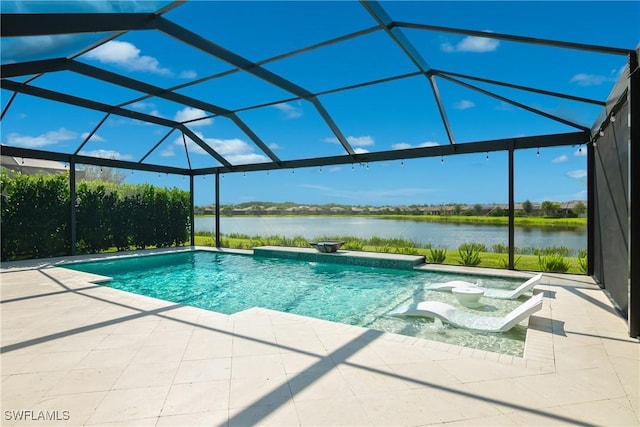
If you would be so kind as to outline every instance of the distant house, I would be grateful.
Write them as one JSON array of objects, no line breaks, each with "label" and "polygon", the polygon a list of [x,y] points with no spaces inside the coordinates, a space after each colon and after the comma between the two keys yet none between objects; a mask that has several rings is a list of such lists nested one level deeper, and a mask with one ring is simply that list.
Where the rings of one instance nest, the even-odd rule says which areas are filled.
[{"label": "distant house", "polygon": [[59,162],[46,160],[23,158],[1,155],[1,166],[10,171],[19,172],[23,174],[30,175],[42,174],[47,175],[53,175],[63,173],[67,171],[66,166]]}]

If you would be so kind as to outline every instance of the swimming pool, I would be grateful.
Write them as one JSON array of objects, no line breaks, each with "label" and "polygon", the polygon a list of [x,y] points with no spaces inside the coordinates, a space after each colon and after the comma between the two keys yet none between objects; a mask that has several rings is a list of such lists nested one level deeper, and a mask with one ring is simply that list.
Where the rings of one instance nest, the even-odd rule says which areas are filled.
[{"label": "swimming pool", "polygon": [[[430,283],[459,279],[475,281],[477,277],[410,270],[389,269],[339,264],[310,262],[204,251],[188,251],[179,253],[113,258],[92,262],[69,263],[61,266],[72,269],[112,277],[111,281],[102,284],[117,289],[227,314],[231,314],[256,306],[270,309],[401,334],[517,356],[523,354],[526,327],[519,326],[506,333],[496,334],[473,332],[442,325],[429,319],[389,316],[390,312],[402,305],[425,300],[437,300],[460,306],[451,293],[428,290],[424,287]],[[487,315],[502,316],[521,303],[517,301],[484,299],[485,305],[479,309]],[[515,288],[521,281],[492,278],[491,287]]]}]

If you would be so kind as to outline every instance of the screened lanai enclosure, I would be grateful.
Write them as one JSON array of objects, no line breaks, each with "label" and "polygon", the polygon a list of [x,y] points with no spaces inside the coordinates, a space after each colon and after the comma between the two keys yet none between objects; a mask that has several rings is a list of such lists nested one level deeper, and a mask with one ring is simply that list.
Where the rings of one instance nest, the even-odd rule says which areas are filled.
[{"label": "screened lanai enclosure", "polygon": [[[515,4],[496,2],[188,2],[134,1],[2,2],[2,155],[20,159],[57,161],[68,167],[71,199],[75,199],[76,176],[86,165],[182,177],[189,182],[193,225],[195,179],[211,176],[216,209],[216,243],[220,246],[220,195],[225,193],[224,177],[340,166],[355,167],[432,158],[440,162],[474,154],[498,159],[508,207],[508,266],[514,270],[516,178],[523,163],[515,160],[520,153],[568,146],[586,154],[584,178],[586,187],[588,272],[605,289],[628,320],[630,336],[637,337],[640,329],[640,269],[638,265],[638,177],[632,165],[638,162],[639,102],[637,3],[633,2],[587,2],[607,17],[607,27],[594,16],[589,22],[554,13],[554,2],[526,6],[547,10],[542,21],[508,12]],[[70,209],[70,253],[76,253],[75,206]],[[519,18],[515,26],[511,18],[487,29],[484,17],[501,15]],[[556,39],[553,29],[565,25],[574,39]],[[398,136],[401,129],[411,129],[415,137]],[[572,2],[574,8],[587,7],[587,3]]]}]

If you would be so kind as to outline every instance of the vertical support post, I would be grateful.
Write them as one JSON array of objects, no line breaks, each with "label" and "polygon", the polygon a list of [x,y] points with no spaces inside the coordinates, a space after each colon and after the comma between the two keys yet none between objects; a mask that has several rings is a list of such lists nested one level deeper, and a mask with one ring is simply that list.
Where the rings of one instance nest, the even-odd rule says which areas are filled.
[{"label": "vertical support post", "polygon": [[596,183],[595,176],[595,149],[592,143],[587,145],[587,273],[588,276],[593,276],[595,271],[595,228],[596,224],[595,217],[596,202],[595,198],[596,196],[595,187]]},{"label": "vertical support post", "polygon": [[69,179],[70,201],[70,249],[71,255],[76,255],[77,249],[77,229],[76,206],[77,201],[76,184],[76,165],[74,161],[69,161]]},{"label": "vertical support post", "polygon": [[190,245],[195,247],[195,216],[194,193],[194,176],[189,174],[190,182],[189,180],[190,186],[190,225],[191,223],[190,230]]},{"label": "vertical support post", "polygon": [[215,178],[215,240],[216,248],[221,248],[220,237],[220,200],[219,196],[220,192],[220,182],[219,171],[216,171]]},{"label": "vertical support post", "polygon": [[[628,314],[629,336],[634,337],[640,336],[640,268],[638,264],[640,251],[640,238],[638,238],[638,230],[640,230],[640,187],[637,183],[640,178],[640,171],[637,167],[640,163],[640,129],[638,125],[640,121],[640,75],[637,50],[629,54],[629,88],[628,92],[629,114],[629,131],[628,182],[629,212],[628,235],[629,248],[628,255],[629,287],[629,297]],[[635,163],[636,167],[632,167]]]},{"label": "vertical support post", "polygon": [[508,155],[508,216],[508,267],[511,271],[515,269],[515,262],[514,258],[515,250],[515,218],[514,187],[514,145],[513,142],[509,145]]}]

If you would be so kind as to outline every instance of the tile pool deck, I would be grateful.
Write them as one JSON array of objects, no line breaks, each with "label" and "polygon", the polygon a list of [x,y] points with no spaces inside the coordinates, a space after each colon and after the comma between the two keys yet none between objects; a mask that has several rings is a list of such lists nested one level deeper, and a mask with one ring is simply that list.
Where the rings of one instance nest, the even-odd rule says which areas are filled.
[{"label": "tile pool deck", "polygon": [[493,425],[639,425],[639,381],[640,354],[638,341],[627,337],[626,324],[612,306],[605,293],[586,276],[547,275],[535,290],[546,293],[543,309],[530,318],[524,358],[514,357],[256,308],[229,316],[120,291],[91,283],[96,276],[57,267],[50,261],[2,264],[0,276],[2,350],[1,359],[1,425],[247,426],[252,425],[300,426]]}]

